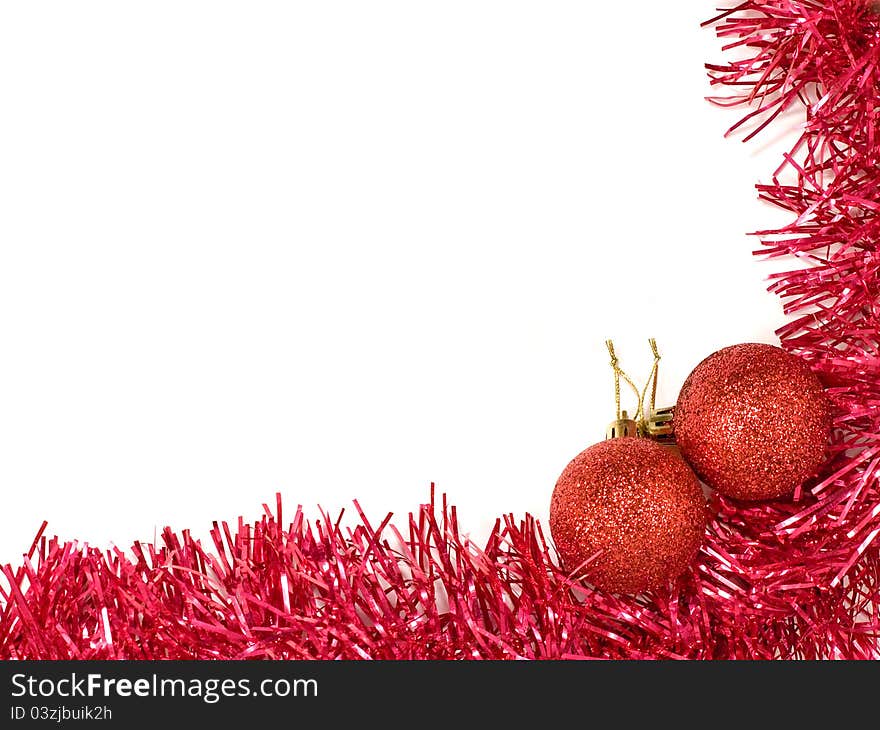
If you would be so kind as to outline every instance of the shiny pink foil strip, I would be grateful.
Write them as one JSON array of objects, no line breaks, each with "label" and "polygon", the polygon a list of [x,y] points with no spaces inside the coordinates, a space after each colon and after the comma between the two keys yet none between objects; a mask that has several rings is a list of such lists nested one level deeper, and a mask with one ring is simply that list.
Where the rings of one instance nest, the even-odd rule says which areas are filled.
[{"label": "shiny pink foil strip", "polygon": [[310,523],[300,509],[285,525],[280,502],[256,523],[214,524],[211,547],[166,528],[158,545],[135,544],[129,554],[38,536],[20,567],[4,566],[0,580],[0,657],[43,659],[92,658],[314,658],[387,659],[696,658],[704,659],[877,658],[880,599],[880,334],[880,254],[876,248],[880,226],[880,71],[880,4],[871,0],[754,0],[725,11],[709,23],[726,42],[731,61],[707,65],[713,86],[729,90],[713,100],[718,104],[746,106],[747,114],[733,129],[749,140],[788,110],[803,114],[802,135],[758,195],[793,215],[785,228],[759,232],[762,256],[794,258],[771,282],[792,321],[777,332],[785,349],[803,358],[822,379],[834,403],[834,431],[826,465],[793,499],[747,505],[717,497],[703,547],[691,570],[661,590],[638,597],[609,595],[570,579],[556,567],[554,552],[534,518],[500,517],[485,546],[477,547],[461,534],[455,508],[430,498],[400,530],[388,518],[374,528],[360,509],[358,526],[347,530],[327,514]]}]

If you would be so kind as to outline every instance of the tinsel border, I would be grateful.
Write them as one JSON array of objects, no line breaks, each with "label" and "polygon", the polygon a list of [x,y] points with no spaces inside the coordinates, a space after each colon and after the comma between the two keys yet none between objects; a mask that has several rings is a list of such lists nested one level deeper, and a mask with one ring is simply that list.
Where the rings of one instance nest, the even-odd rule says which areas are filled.
[{"label": "tinsel border", "polygon": [[255,523],[214,524],[211,547],[167,528],[156,546],[136,543],[129,553],[39,537],[20,567],[4,566],[5,586],[0,585],[0,658],[407,658],[482,659],[507,658],[873,658],[877,657],[880,511],[877,475],[880,453],[880,348],[878,333],[880,261],[876,243],[880,220],[878,64],[880,25],[874,0],[753,0],[724,11],[709,23],[727,43],[728,62],[707,65],[712,85],[730,90],[715,103],[748,106],[744,119],[732,129],[748,140],[796,107],[805,113],[801,135],[768,182],[757,185],[760,197],[793,215],[791,224],[759,233],[762,256],[796,258],[795,268],[773,275],[771,286],[792,320],[778,331],[783,348],[803,358],[822,379],[835,406],[831,455],[821,474],[789,500],[745,506],[720,497],[694,569],[659,592],[635,597],[604,594],[560,572],[539,524],[532,517],[499,519],[483,547],[462,537],[455,508],[433,499],[410,516],[401,534],[388,517],[374,528],[358,506],[359,523],[351,529],[324,513],[312,524],[300,510],[285,524],[280,500]]}]

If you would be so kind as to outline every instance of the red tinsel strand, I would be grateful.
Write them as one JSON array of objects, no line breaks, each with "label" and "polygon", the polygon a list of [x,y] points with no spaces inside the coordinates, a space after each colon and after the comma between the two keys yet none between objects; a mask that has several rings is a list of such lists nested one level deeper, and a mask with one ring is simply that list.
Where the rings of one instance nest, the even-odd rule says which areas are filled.
[{"label": "red tinsel strand", "polygon": [[214,524],[209,548],[184,532],[163,531],[159,545],[136,544],[127,552],[38,537],[20,567],[4,566],[0,580],[0,658],[441,658],[445,659],[636,658],[877,658],[880,627],[880,303],[880,190],[878,128],[878,3],[865,0],[753,0],[724,11],[710,23],[727,43],[728,63],[707,65],[713,86],[731,90],[731,96],[713,98],[719,104],[748,106],[748,113],[733,129],[748,138],[795,112],[804,115],[799,137],[758,195],[791,214],[791,224],[759,233],[762,256],[794,259],[770,281],[791,321],[777,332],[784,348],[806,360],[825,383],[834,405],[834,434],[822,473],[787,500],[746,505],[717,497],[704,545],[692,570],[664,589],[642,596],[614,596],[589,587],[589,566],[572,578],[561,572],[539,524],[532,518],[501,517],[482,548],[461,534],[455,508],[430,499],[399,530],[388,517],[374,527],[356,504],[359,520],[353,529],[323,513],[312,523],[300,509],[284,524],[280,500],[255,523]]},{"label": "red tinsel strand", "polygon": [[[765,515],[740,510],[734,518],[756,535],[760,550],[745,556],[743,535],[725,535],[724,546],[747,557],[741,567],[771,591],[770,559],[775,551],[790,570],[792,612],[798,615],[832,599],[841,586],[860,611],[835,628],[838,636],[819,655],[833,657],[875,656],[878,614],[875,594],[880,526],[877,472],[880,443],[880,334],[878,327],[880,200],[878,117],[880,90],[880,5],[864,0],[799,1],[747,2],[711,21],[739,56],[725,65],[707,65],[713,84],[736,88],[738,93],[718,103],[750,104],[753,108],[740,124],[755,124],[748,139],[795,103],[806,111],[800,135],[769,183],[758,185],[759,197],[793,214],[793,221],[781,229],[758,231],[766,257],[794,256],[798,267],[773,275],[770,289],[781,297],[790,322],[777,331],[784,348],[804,358],[824,382],[835,404],[835,428],[828,462],[822,474],[794,503],[774,505]],[[781,656],[798,646],[778,646]]]},{"label": "red tinsel strand", "polygon": [[[280,507],[253,525],[214,525],[212,552],[188,535],[164,530],[160,546],[135,544],[129,553],[43,539],[17,572],[6,566],[5,606],[0,623],[0,647],[4,658],[407,658],[666,658],[775,657],[785,645],[785,656],[874,656],[874,624],[859,618],[876,610],[877,562],[862,561],[853,568],[846,587],[798,586],[809,566],[793,564],[784,549],[765,558],[763,587],[749,586],[740,578],[742,556],[708,545],[700,567],[666,590],[642,597],[611,596],[572,580],[558,570],[536,520],[501,519],[482,550],[459,533],[455,508],[429,504],[410,517],[406,538],[386,519],[375,529],[363,513],[356,528],[345,530],[326,515],[311,525],[299,509],[286,529],[280,525]],[[711,528],[723,545],[737,532],[736,546],[749,533],[741,519],[721,515]],[[785,593],[813,594],[814,601],[791,604]]]}]

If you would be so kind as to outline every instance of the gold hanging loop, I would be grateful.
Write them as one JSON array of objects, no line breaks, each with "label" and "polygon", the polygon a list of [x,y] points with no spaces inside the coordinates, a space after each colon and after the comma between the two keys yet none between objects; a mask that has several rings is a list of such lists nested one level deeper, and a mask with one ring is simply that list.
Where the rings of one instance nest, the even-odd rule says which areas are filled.
[{"label": "gold hanging loop", "polygon": [[[661,358],[654,338],[649,338],[649,345],[654,356],[652,368],[647,381],[640,395],[639,408],[639,413],[641,417],[639,420],[640,426],[644,426],[646,419],[656,410],[656,394],[658,381],[659,363]],[[651,391],[650,406],[647,413],[644,408],[644,402],[650,385]]]},{"label": "gold hanging loop", "polygon": [[[606,345],[611,359],[610,364],[614,373],[616,420],[611,423],[606,431],[606,438],[633,437],[639,435],[639,421],[642,416],[642,404],[639,389],[631,379],[621,368],[615,352],[612,340],[608,339]],[[620,382],[622,378],[634,393],[638,401],[637,411],[635,418],[630,418],[626,410],[621,410],[621,403]]]},{"label": "gold hanging loop", "polygon": [[673,425],[674,406],[656,408],[656,398],[659,370],[660,356],[655,339],[650,337],[649,342],[654,358],[654,362],[649,380],[646,384],[641,397],[645,398],[649,384],[651,388],[650,401],[650,406],[639,423],[640,433],[645,436],[663,444],[675,444]]}]

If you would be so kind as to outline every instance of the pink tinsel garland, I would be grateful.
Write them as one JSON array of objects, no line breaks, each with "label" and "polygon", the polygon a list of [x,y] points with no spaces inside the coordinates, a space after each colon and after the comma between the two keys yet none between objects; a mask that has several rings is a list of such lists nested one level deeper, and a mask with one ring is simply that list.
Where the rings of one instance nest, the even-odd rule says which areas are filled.
[{"label": "pink tinsel garland", "polygon": [[876,248],[880,225],[880,70],[880,4],[867,0],[753,0],[710,20],[738,57],[728,63],[707,65],[713,84],[736,90],[717,103],[749,105],[750,111],[738,127],[751,127],[747,140],[788,109],[801,108],[807,117],[800,137],[768,184],[758,185],[760,197],[792,213],[794,220],[782,229],[760,232],[763,255],[797,257],[796,269],[775,275],[771,286],[794,319],[778,332],[784,348],[804,358],[825,382],[836,408],[831,456],[821,475],[791,500],[745,506],[720,498],[695,568],[663,591],[640,597],[610,596],[569,580],[555,566],[539,525],[532,517],[501,519],[481,549],[461,537],[455,508],[430,503],[411,516],[403,535],[387,520],[374,529],[361,512],[359,526],[347,531],[325,515],[311,525],[300,510],[285,528],[280,503],[256,524],[214,525],[212,549],[166,528],[160,546],[136,544],[129,554],[39,538],[21,567],[5,566],[0,587],[0,657],[7,658],[796,658],[875,658],[880,627],[880,499],[877,476],[880,463],[880,254]]}]

